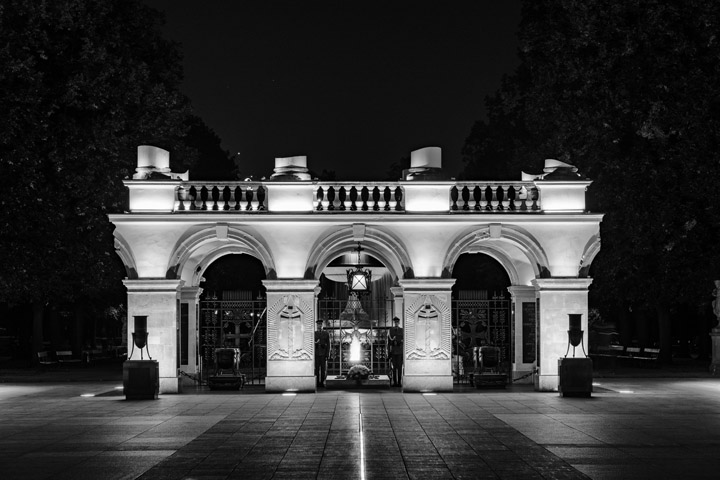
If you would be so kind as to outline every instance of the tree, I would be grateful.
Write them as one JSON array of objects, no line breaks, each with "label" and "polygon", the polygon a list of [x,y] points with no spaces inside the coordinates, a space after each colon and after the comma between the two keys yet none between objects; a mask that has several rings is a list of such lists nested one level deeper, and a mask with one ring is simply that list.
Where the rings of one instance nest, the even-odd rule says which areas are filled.
[{"label": "tree", "polygon": [[182,73],[177,46],[160,38],[161,15],[136,0],[55,0],[51,2],[8,0],[0,5],[0,126],[0,178],[4,179],[0,208],[0,301],[33,305],[35,326],[34,347],[40,349],[43,308],[47,305],[82,304],[120,285],[120,275],[113,248],[112,227],[106,214],[124,209],[125,189],[121,180],[130,176],[134,168],[137,144],[153,144],[173,151],[176,171],[192,164],[196,153],[184,145],[190,108],[188,100],[178,91]]},{"label": "tree", "polygon": [[607,213],[601,227],[603,246],[593,266],[594,280],[592,298],[606,309],[612,304],[619,308],[654,309],[659,319],[662,354],[667,362],[670,354],[670,314],[681,302],[705,302],[713,279],[717,277],[720,255],[710,242],[717,237],[720,220],[718,183],[720,179],[720,69],[719,58],[720,5],[710,0],[692,0],[681,2],[588,0],[524,1],[520,32],[520,67],[487,102],[488,120],[477,123],[465,147],[466,171],[476,171],[499,156],[508,172],[536,171],[542,158],[556,158],[576,165],[594,181],[588,193],[591,209]]},{"label": "tree", "polygon": [[238,168],[235,162],[236,156],[232,155],[221,147],[221,139],[211,128],[207,126],[201,118],[192,114],[187,120],[188,131],[183,142],[198,152],[198,160],[191,172],[191,180],[228,180],[237,176]]}]

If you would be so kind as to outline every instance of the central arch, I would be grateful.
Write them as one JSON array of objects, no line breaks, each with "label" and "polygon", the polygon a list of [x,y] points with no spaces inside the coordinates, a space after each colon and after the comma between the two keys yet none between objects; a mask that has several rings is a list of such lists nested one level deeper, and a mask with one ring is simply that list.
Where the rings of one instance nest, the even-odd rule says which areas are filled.
[{"label": "central arch", "polygon": [[335,231],[317,242],[312,248],[306,265],[305,274],[306,279],[319,278],[323,270],[337,257],[355,248],[360,242],[365,252],[374,257],[386,266],[396,280],[404,278],[413,278],[412,262],[406,248],[399,239],[382,229],[367,226],[360,237],[350,228],[345,228]]}]

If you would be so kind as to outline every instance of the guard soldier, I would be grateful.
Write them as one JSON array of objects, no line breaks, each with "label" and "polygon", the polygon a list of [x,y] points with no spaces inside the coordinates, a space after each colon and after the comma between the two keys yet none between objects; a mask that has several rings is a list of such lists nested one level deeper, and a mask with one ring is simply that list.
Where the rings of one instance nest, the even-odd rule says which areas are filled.
[{"label": "guard soldier", "polygon": [[327,375],[327,359],[330,349],[330,340],[329,333],[324,330],[324,322],[320,319],[316,321],[317,329],[314,334],[315,342],[315,364],[316,386],[325,386],[325,382]]},{"label": "guard soldier", "polygon": [[390,328],[388,334],[388,350],[391,360],[392,373],[391,380],[391,386],[402,386],[402,371],[404,352],[404,337],[403,330],[399,325],[401,320],[397,317],[393,317],[393,327]]}]

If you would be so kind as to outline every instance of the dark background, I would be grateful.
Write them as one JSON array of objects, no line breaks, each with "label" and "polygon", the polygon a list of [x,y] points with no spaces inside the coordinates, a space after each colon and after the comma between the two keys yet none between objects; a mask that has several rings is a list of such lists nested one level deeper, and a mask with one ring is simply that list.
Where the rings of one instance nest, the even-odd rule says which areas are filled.
[{"label": "dark background", "polygon": [[427,146],[441,146],[445,171],[455,177],[462,168],[461,149],[474,121],[484,117],[483,98],[498,89],[503,75],[512,72],[517,64],[517,29],[520,18],[520,2],[394,2],[314,2],[146,0],[147,4],[166,13],[165,35],[183,46],[185,77],[183,91],[192,101],[195,111],[222,138],[224,148],[233,154],[240,153],[240,171],[269,177],[276,157],[308,155],[308,166],[314,171],[336,171],[338,179],[351,180],[377,179],[413,150]]}]

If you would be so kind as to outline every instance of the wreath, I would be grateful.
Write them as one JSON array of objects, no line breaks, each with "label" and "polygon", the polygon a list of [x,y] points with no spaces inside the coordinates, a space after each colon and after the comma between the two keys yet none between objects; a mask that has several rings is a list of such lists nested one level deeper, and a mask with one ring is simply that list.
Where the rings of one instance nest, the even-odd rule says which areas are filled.
[{"label": "wreath", "polygon": [[355,365],[350,368],[347,374],[347,379],[353,379],[357,381],[363,380],[368,378],[372,372],[370,370],[367,366],[358,364],[360,365]]}]

